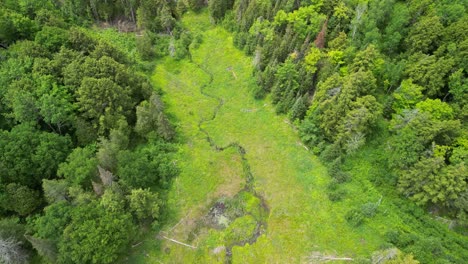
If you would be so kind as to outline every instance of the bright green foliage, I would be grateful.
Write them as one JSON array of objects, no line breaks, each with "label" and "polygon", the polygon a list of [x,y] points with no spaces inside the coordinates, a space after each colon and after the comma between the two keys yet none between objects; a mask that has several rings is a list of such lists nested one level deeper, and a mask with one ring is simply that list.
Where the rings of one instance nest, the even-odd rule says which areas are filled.
[{"label": "bright green foliage", "polygon": [[52,89],[49,93],[43,95],[39,100],[39,110],[42,117],[45,122],[51,126],[57,127],[58,132],[61,133],[63,127],[70,124],[72,121],[74,116],[73,115],[74,108],[70,94],[68,94],[65,87],[59,87],[54,85]]},{"label": "bright green foliage", "polygon": [[107,188],[106,189],[99,202],[100,202],[100,206],[109,212],[116,213],[124,212],[126,203],[125,198],[122,191],[119,187],[118,185],[114,185]]},{"label": "bright green foliage", "polygon": [[416,104],[415,108],[423,112],[429,113],[433,118],[440,120],[448,120],[453,118],[453,111],[449,104],[443,102],[442,103],[440,99],[427,99],[425,100],[420,102]]},{"label": "bright green foliage", "polygon": [[312,74],[316,72],[317,70],[317,64],[321,58],[322,55],[319,49],[314,47],[312,47],[309,52],[306,56],[304,60],[306,69]]},{"label": "bright green foliage", "polygon": [[453,164],[459,164],[465,162],[468,157],[468,139],[465,137],[460,137],[455,141],[454,146],[452,150],[452,154],[450,158],[450,162]]},{"label": "bright green foliage", "polygon": [[156,142],[133,151],[126,150],[119,152],[117,157],[118,161],[117,175],[119,176],[120,181],[133,188],[143,188],[159,186],[163,187],[167,187],[171,178],[176,175],[177,171],[176,167],[172,164],[170,155],[164,153],[168,150],[168,146]]},{"label": "bright green foliage", "polygon": [[63,230],[69,223],[71,219],[71,211],[73,208],[68,202],[64,201],[58,201],[44,208],[44,214],[38,218],[33,221],[33,225],[36,232],[37,237],[44,239],[48,239],[57,242],[61,238]]},{"label": "bright green foliage", "polygon": [[302,7],[295,11],[287,14],[283,11],[279,11],[276,15],[274,21],[276,24],[281,25],[287,23],[292,24],[294,30],[304,37],[308,34],[314,34],[318,33],[321,24],[325,18],[323,14],[317,13],[317,6],[311,5],[310,6]]},{"label": "bright green foliage", "polygon": [[98,263],[112,263],[116,261],[118,253],[122,252],[129,243],[132,234],[134,229],[131,220],[131,216],[124,212],[115,212],[111,210],[107,210],[95,201],[93,201],[88,204],[82,205],[73,209],[71,213],[71,220],[64,231],[63,237],[59,245],[59,262],[75,262]]},{"label": "bright green foliage", "polygon": [[[137,233],[135,227],[148,225],[152,219],[167,220],[175,238],[197,246],[197,250],[191,250],[171,242],[152,241],[130,251],[138,251],[146,262],[210,263],[215,262],[256,263],[309,261],[309,255],[351,255],[357,262],[369,260],[370,252],[393,245],[424,263],[465,263],[468,258],[466,238],[454,232],[466,233],[468,210],[466,121],[467,117],[468,21],[466,0],[417,1],[376,0],[362,1],[325,0],[311,1],[280,0],[178,1],[150,0],[95,1],[5,0],[0,5],[0,217],[20,216],[18,223],[28,223],[28,241],[18,232],[13,233],[19,252],[42,255],[44,261],[64,263],[105,263],[125,261],[126,247]],[[207,204],[221,194],[236,197],[227,209],[240,208],[222,221],[227,230],[205,230],[205,226],[177,225],[183,215],[197,223],[206,213]],[[165,101],[177,124],[180,153],[174,158],[166,141],[176,137],[161,101]],[[415,263],[411,256],[391,249],[380,253],[393,255],[387,263]],[[256,196],[234,195],[243,184],[242,167],[254,181],[247,184]],[[322,160],[329,163],[328,175],[315,158],[306,153],[309,149],[321,154]],[[146,75],[154,67],[157,71],[153,80],[163,92],[155,92]],[[245,57],[231,45],[231,34],[214,25],[222,25],[232,33],[234,44],[253,58]],[[219,148],[233,142],[241,144],[242,160],[234,148]],[[305,147],[290,130],[298,125]],[[163,221],[154,223],[155,232],[168,230]],[[176,162],[183,168],[181,177],[169,184],[177,171]],[[1,242],[5,242],[5,229],[16,225],[0,225]],[[151,58],[167,54],[173,56],[152,63]],[[208,10],[195,13],[188,9],[197,10],[208,3]],[[380,198],[384,201],[377,205],[368,200]],[[273,109],[288,116],[275,117]],[[200,129],[209,134],[209,145]],[[223,103],[219,107],[213,98],[220,98]]]},{"label": "bright green foliage", "polygon": [[[139,255],[155,245],[152,239],[146,240],[145,248],[132,255],[132,261],[191,262],[216,263],[226,261],[225,230],[211,229],[202,223],[198,225],[200,232],[195,235],[182,224],[188,219],[208,219],[212,201],[221,195],[235,193],[230,184],[238,172],[226,172],[237,168],[234,149],[216,152],[212,150],[198,130],[197,123],[201,119],[210,117],[218,102],[199,93],[200,85],[207,94],[222,98],[224,102],[213,121],[205,122],[201,126],[218,146],[225,146],[231,142],[238,142],[245,148],[255,181],[253,188],[266,198],[264,202],[270,208],[264,233],[246,244],[233,246],[231,258],[233,263],[295,262],[308,261],[312,252],[319,251],[322,255],[351,256],[358,262],[370,261],[371,252],[394,245],[406,252],[413,252],[415,258],[425,263],[450,262],[463,263],[466,256],[466,238],[447,229],[448,220],[438,220],[426,213],[429,209],[445,218],[455,215],[455,207],[429,203],[426,210],[396,192],[400,171],[388,167],[389,155],[405,154],[406,149],[422,147],[415,152],[416,160],[430,156],[432,141],[443,148],[455,148],[453,140],[460,137],[460,121],[446,120],[441,123],[429,113],[414,108],[421,101],[437,98],[452,106],[452,100],[446,85],[441,90],[441,96],[428,97],[423,91],[409,98],[395,120],[405,116],[403,112],[416,113],[425,117],[412,124],[410,129],[404,129],[406,123],[412,123],[410,114],[389,132],[388,126],[392,117],[392,93],[406,77],[402,73],[409,54],[405,54],[403,45],[394,46],[392,56],[375,43],[375,50],[381,54],[375,62],[381,69],[374,69],[374,60],[370,59],[355,69],[351,66],[358,50],[364,50],[368,47],[355,47],[354,41],[344,41],[342,63],[339,68],[323,58],[311,83],[304,76],[304,57],[309,49],[306,41],[295,39],[294,33],[286,33],[288,25],[275,28],[270,35],[262,28],[272,16],[263,15],[252,34],[244,30],[234,34],[233,41],[255,57],[251,58],[243,56],[232,47],[229,33],[217,26],[209,26],[207,15],[189,13],[183,19],[183,25],[192,30],[203,30],[204,40],[200,47],[191,50],[192,60],[213,75],[213,79],[188,60],[163,59],[155,71],[154,80],[163,91],[163,99],[179,124],[183,140],[180,159],[181,173],[169,191],[170,201],[169,206],[177,208],[166,229],[172,232],[169,237],[188,238],[182,242],[198,246],[197,250],[189,250],[164,239],[162,248],[170,248],[165,255],[151,249],[148,259]],[[334,152],[341,156],[339,167],[348,180],[338,185],[347,194],[331,204],[324,192],[331,178],[315,164],[309,164],[313,158],[294,136],[284,116],[274,117],[268,96],[263,100],[254,100],[248,95],[260,91],[267,94],[276,82],[274,73],[289,57],[296,66],[300,93],[295,98],[304,97],[311,106],[307,118],[307,137],[319,139],[306,147],[327,150],[329,156]],[[329,111],[329,121],[339,119],[330,131],[330,136],[338,136],[338,127],[344,126],[346,114],[352,112],[352,120],[375,121],[367,130],[365,144],[350,155],[346,155],[345,144],[336,144],[337,140],[325,141],[320,119],[324,111]],[[228,12],[225,18],[241,28],[249,23],[252,13],[258,17],[262,11],[260,4],[267,1],[247,1],[243,7],[238,0],[234,12]],[[373,5],[384,6],[383,15],[374,23],[381,35],[391,18],[393,1],[382,1]],[[355,228],[344,220],[346,212],[351,208],[357,208],[365,218],[359,227]],[[397,134],[412,137],[400,151],[393,153],[394,141],[388,139]],[[404,230],[405,236],[391,241],[384,234],[390,230]],[[333,22],[330,16],[326,38],[333,39]],[[219,218],[222,227],[233,225],[233,218]],[[250,83],[252,68],[261,88]],[[417,21],[417,10],[412,12],[407,25]],[[380,104],[384,106],[385,118],[376,110]],[[382,195],[382,203],[377,207],[368,201],[378,201]],[[459,205],[465,201],[461,193],[456,200]],[[352,11],[356,8],[349,1],[344,4]],[[226,27],[236,32],[236,26],[230,23]],[[287,133],[283,133],[283,126],[292,136],[289,142]],[[326,90],[317,89],[316,84],[320,87],[327,82]],[[406,24],[396,30],[404,34]],[[225,69],[234,69],[237,78]],[[356,34],[356,42],[361,43],[361,35]],[[281,8],[286,6],[285,1],[277,4]],[[255,11],[247,10],[249,6],[256,6]],[[411,3],[400,3],[408,9]],[[335,177],[340,173],[330,172],[330,176]],[[406,173],[413,163],[400,173]],[[270,12],[274,15],[277,11],[271,7]],[[346,108],[339,111],[338,103]],[[226,211],[230,211],[231,205],[226,204]],[[341,28],[347,32],[348,23]],[[310,45],[316,36],[310,36]],[[450,160],[450,149],[446,161]],[[325,44],[324,55],[328,51]]]},{"label": "bright green foliage", "polygon": [[129,206],[131,211],[138,220],[142,221],[150,219],[153,221],[157,221],[159,219],[160,209],[160,204],[161,202],[157,194],[152,192],[148,189],[143,189],[139,188],[141,189],[136,189],[132,190],[130,195],[127,196],[129,201]]},{"label": "bright green foliage", "polygon": [[394,101],[392,106],[395,111],[400,115],[405,109],[407,110],[412,109],[423,97],[422,93],[423,87],[412,83],[411,78],[403,81],[393,94]]},{"label": "bright green foliage", "polygon": [[57,170],[58,175],[62,176],[65,180],[74,185],[89,186],[91,185],[91,180],[96,176],[97,172],[97,167],[98,163],[95,157],[95,153],[96,151],[94,145],[90,145],[83,148],[75,148],[70,154],[67,158],[66,162],[60,164],[58,171]]},{"label": "bright green foliage", "polygon": [[344,54],[343,51],[337,50],[331,50],[327,53],[327,57],[331,60],[332,63],[336,65],[340,65],[344,64],[343,58]]}]

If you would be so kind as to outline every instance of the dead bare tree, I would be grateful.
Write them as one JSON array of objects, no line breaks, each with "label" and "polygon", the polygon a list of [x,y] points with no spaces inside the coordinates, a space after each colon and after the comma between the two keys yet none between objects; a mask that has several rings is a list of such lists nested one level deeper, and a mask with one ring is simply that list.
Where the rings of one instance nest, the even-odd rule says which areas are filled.
[{"label": "dead bare tree", "polygon": [[21,242],[18,241],[13,238],[9,237],[11,238],[0,238],[0,263],[11,264],[26,263],[28,258],[28,254],[27,253],[21,246]]},{"label": "dead bare tree", "polygon": [[113,182],[114,178],[113,174],[109,171],[106,170],[100,166],[98,166],[99,175],[104,186],[111,186]]},{"label": "dead bare tree", "polygon": [[325,46],[326,37],[328,21],[328,17],[324,22],[321,30],[317,36],[314,42],[315,46],[320,49],[323,49]]},{"label": "dead bare tree", "polygon": [[354,39],[356,32],[362,21],[362,17],[367,9],[367,3],[361,3],[357,5],[355,13],[356,13],[355,17],[351,24],[352,24],[352,39]]},{"label": "dead bare tree", "polygon": [[102,196],[104,192],[103,187],[103,185],[99,183],[92,181],[92,186],[94,191],[96,195],[101,196]]},{"label": "dead bare tree", "polygon": [[177,244],[193,249],[197,249],[197,247],[195,246],[190,245],[176,240],[165,236],[161,234],[160,234],[156,237],[160,239],[163,238]]}]

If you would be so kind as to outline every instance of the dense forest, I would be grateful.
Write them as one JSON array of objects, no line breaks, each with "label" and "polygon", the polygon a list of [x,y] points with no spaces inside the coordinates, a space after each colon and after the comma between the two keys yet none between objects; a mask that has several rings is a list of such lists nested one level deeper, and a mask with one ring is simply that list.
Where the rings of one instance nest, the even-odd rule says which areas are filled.
[{"label": "dense forest", "polygon": [[[175,121],[167,113],[159,89],[155,88],[149,76],[160,58],[171,57],[177,60],[192,60],[190,51],[202,43],[202,36],[185,29],[180,21],[186,12],[210,12],[211,22],[232,33],[234,45],[252,58],[254,66],[252,76],[257,84],[250,94],[257,100],[271,100],[278,115],[285,115],[299,132],[302,142],[326,165],[332,180],[326,191],[332,203],[347,198],[343,185],[354,179],[347,169],[351,160],[368,146],[374,143],[386,155],[377,159],[374,184],[389,196],[421,209],[412,211],[420,221],[426,223],[428,215],[449,219],[451,231],[466,236],[468,232],[468,173],[465,165],[468,154],[467,106],[468,100],[468,2],[463,0],[414,0],[408,1],[386,0],[134,0],[107,1],[83,0],[0,0],[0,263],[116,263],[148,232],[157,232],[165,221],[167,192],[179,171],[175,156],[180,142]],[[430,227],[426,237],[411,236],[411,230],[399,230],[385,234],[388,244],[409,254],[384,263],[418,263],[413,257],[423,263],[462,263],[468,256],[468,247],[459,236],[442,234],[445,240],[429,239],[436,227]],[[350,210],[345,217],[348,224],[356,228],[377,212],[376,203]]]},{"label": "dense forest", "polygon": [[[466,123],[468,86],[467,73],[468,17],[466,13],[467,1],[389,1],[277,1],[274,5],[267,1],[237,1],[228,8],[213,3],[211,13],[216,20],[224,18],[223,23],[236,34],[234,41],[237,46],[255,57],[256,72],[259,88],[254,95],[259,98],[269,93],[278,113],[285,114],[298,124],[303,141],[326,162],[330,164],[331,174],[338,182],[347,181],[346,173],[340,170],[340,164],[367,142],[367,138],[386,129],[390,132],[386,147],[388,153],[386,169],[396,176],[396,188],[405,196],[419,204],[450,215],[463,227],[467,224],[468,175],[464,164],[468,153]],[[232,7],[232,13],[226,10]]]},{"label": "dense forest", "polygon": [[[134,56],[112,43],[118,32],[105,39],[86,26],[102,20],[110,21],[118,16],[131,18],[137,7],[102,3],[82,1],[65,1],[58,4],[52,1],[1,1],[0,14],[1,65],[0,70],[0,150],[0,216],[0,263],[23,263],[38,253],[44,262],[57,263],[113,263],[143,228],[157,228],[164,199],[164,191],[178,171],[172,158],[175,147],[172,142],[174,131],[164,112],[164,106],[141,66],[140,53]],[[138,17],[147,15],[140,10],[152,11],[140,7]],[[154,24],[155,30],[162,26]],[[146,45],[144,40],[139,45]]]}]

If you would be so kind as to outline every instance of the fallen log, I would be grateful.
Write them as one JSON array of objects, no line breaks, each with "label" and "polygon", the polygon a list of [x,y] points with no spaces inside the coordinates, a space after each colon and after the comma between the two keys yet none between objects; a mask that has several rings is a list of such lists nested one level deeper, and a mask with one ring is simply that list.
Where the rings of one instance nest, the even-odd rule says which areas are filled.
[{"label": "fallen log", "polygon": [[170,241],[178,244],[181,245],[194,249],[197,249],[197,247],[181,242],[167,237],[165,236],[161,236],[161,237]]}]

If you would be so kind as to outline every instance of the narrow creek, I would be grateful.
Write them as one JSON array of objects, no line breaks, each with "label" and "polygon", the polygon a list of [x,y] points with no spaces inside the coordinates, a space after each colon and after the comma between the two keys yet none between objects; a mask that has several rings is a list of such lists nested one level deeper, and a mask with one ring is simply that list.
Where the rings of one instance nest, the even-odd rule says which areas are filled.
[{"label": "narrow creek", "polygon": [[[268,215],[269,209],[264,197],[255,190],[254,185],[255,180],[251,170],[250,163],[246,156],[247,153],[245,148],[239,143],[234,141],[224,146],[219,146],[210,135],[208,131],[203,128],[203,124],[215,120],[219,111],[224,106],[224,100],[217,96],[206,92],[205,89],[213,83],[214,77],[212,73],[207,69],[193,60],[191,54],[190,56],[191,62],[206,74],[209,76],[209,81],[206,83],[200,86],[200,93],[205,96],[213,99],[217,101],[217,104],[213,111],[212,115],[208,118],[201,118],[198,123],[198,129],[206,136],[206,140],[213,149],[218,152],[226,150],[230,148],[234,148],[240,156],[242,164],[244,177],[245,177],[245,186],[240,192],[246,192],[250,193],[261,201],[261,205]],[[263,219],[261,220],[257,220],[256,227],[253,233],[247,238],[226,246],[226,253],[225,263],[232,264],[232,248],[235,246],[243,246],[248,243],[252,244],[256,242],[259,236],[265,232],[267,227],[267,222]]]}]

